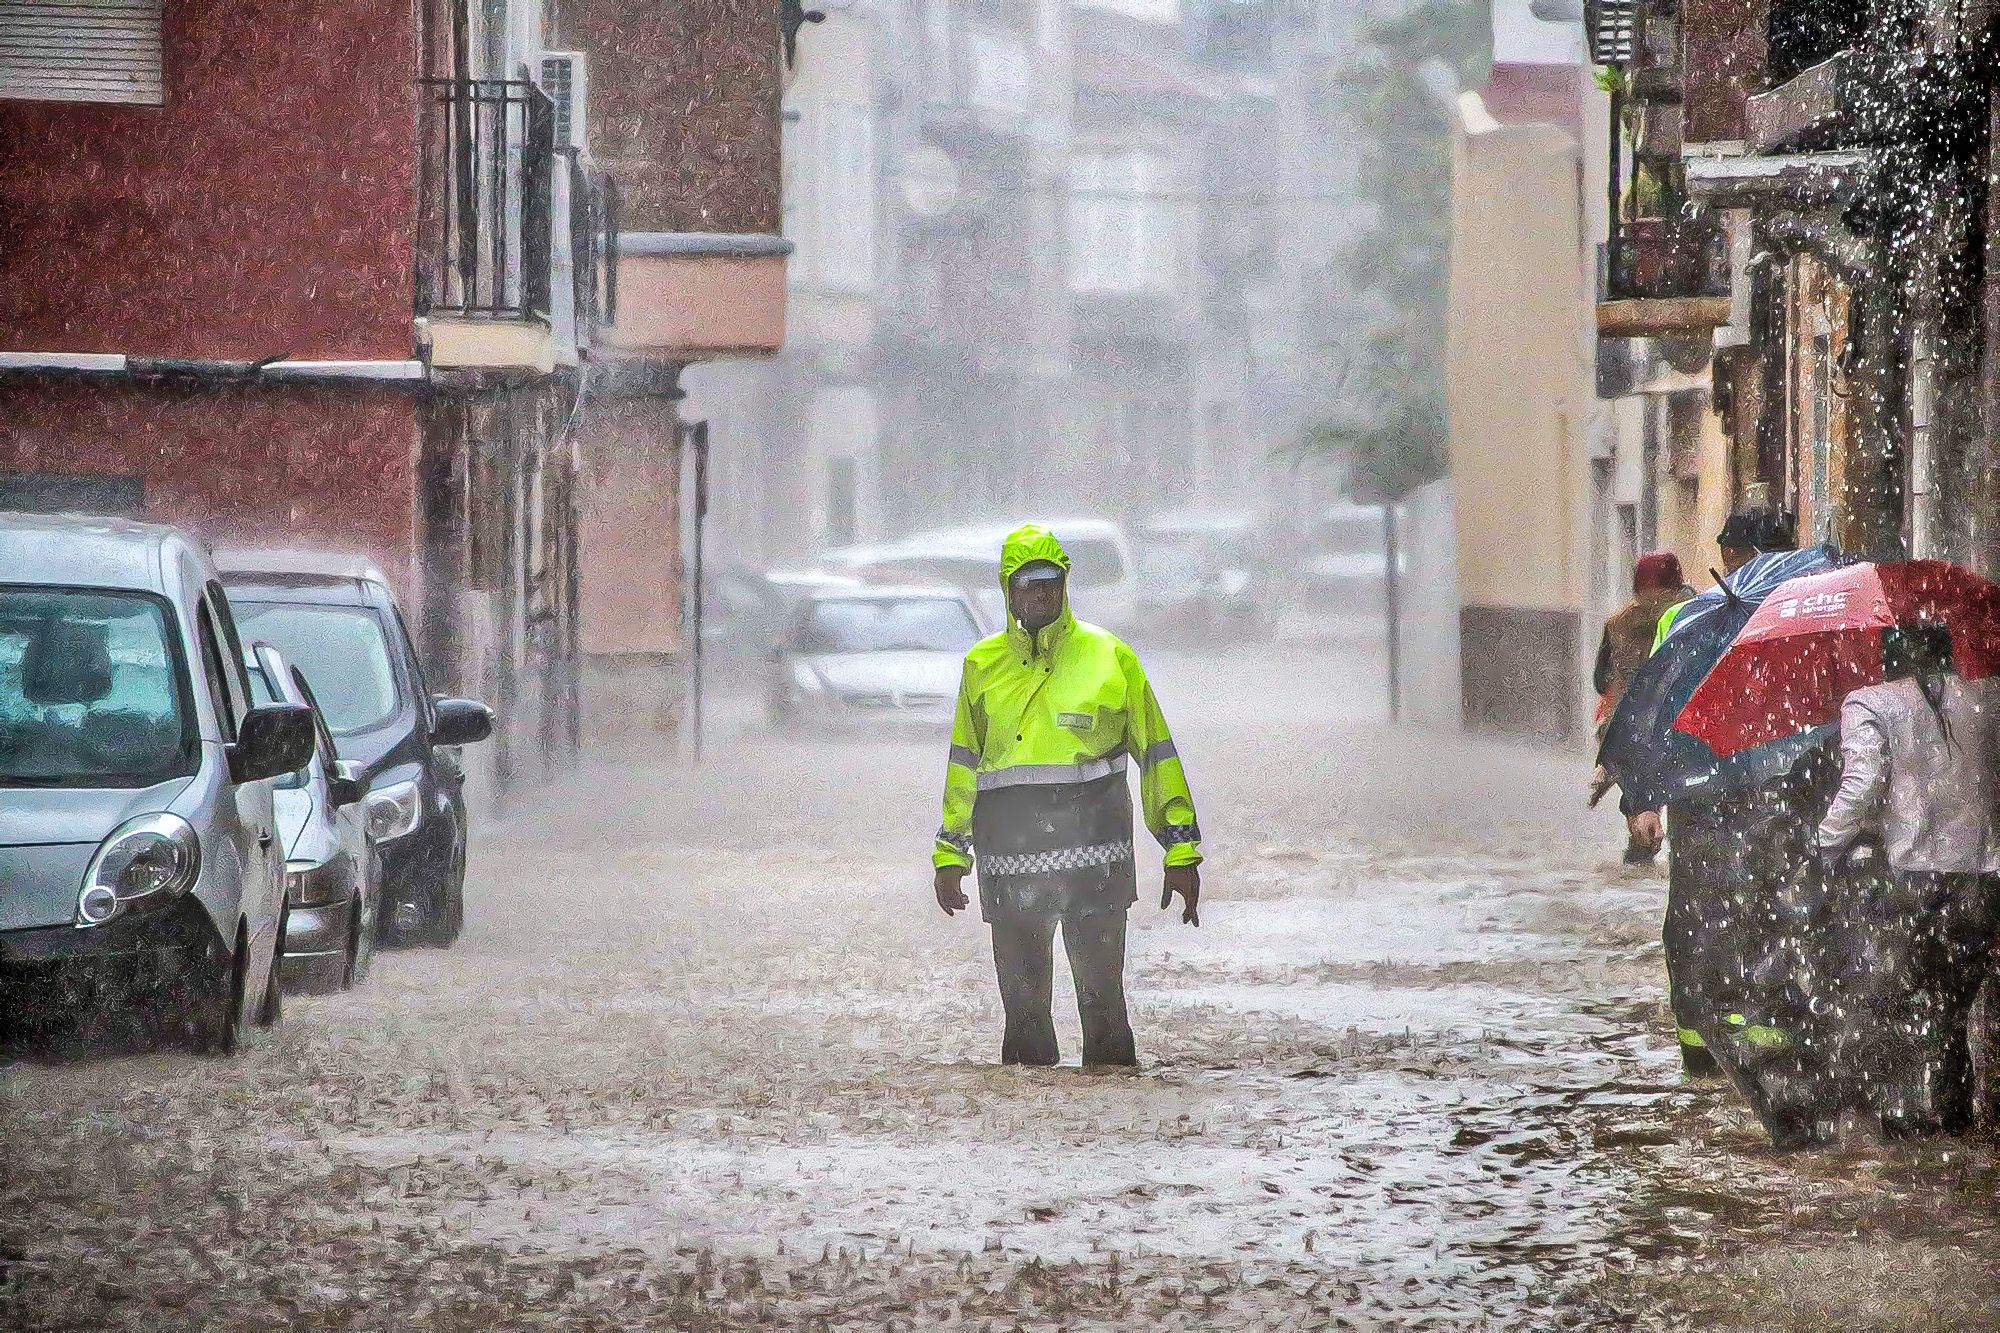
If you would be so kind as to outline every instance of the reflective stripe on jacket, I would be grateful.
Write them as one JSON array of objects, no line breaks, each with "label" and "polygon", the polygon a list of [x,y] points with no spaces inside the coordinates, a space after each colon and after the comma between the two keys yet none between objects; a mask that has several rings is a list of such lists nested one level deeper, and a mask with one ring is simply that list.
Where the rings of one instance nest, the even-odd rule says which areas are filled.
[{"label": "reflective stripe on jacket", "polygon": [[[1201,860],[1195,812],[1179,756],[1149,680],[1131,648],[1105,629],[1077,621],[1066,602],[1056,622],[1031,636],[1010,614],[1007,629],[976,644],[966,656],[956,708],[934,864],[970,866],[977,850],[983,887],[988,875],[1044,875],[1131,863],[1131,824],[1125,774],[1129,765],[1139,768],[1140,803],[1147,828],[1164,848],[1166,865],[1193,865]],[[1070,561],[1052,534],[1032,525],[1009,536],[1002,552],[1001,584],[1026,563],[1046,559],[1067,568]]]}]

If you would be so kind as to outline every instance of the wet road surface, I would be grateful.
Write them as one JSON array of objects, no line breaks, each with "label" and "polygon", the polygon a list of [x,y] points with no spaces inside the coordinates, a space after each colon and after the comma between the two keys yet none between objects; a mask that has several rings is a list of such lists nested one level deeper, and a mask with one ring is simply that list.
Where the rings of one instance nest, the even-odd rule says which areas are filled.
[{"label": "wet road surface", "polygon": [[[285,1025],[230,1062],[157,1052],[52,1060],[30,1050],[0,1069],[0,1327],[843,1327],[1409,1328],[1977,1326],[1992,1308],[1992,1156],[1982,1147],[1775,1157],[1724,1093],[1682,1086],[1659,995],[1659,877],[1616,867],[1615,819],[1582,813],[1578,759],[1381,726],[1370,657],[1295,643],[1259,659],[1151,655],[1209,836],[1202,928],[1142,900],[1132,918],[1130,986],[1144,1069],[1135,1075],[996,1069],[999,1017],[982,926],[937,913],[927,887],[941,740],[816,742],[729,726],[697,776],[642,751],[609,753],[483,840],[458,948],[383,956],[361,991],[288,1003]],[[1058,1029],[1074,1062],[1077,1019],[1058,999]]]}]

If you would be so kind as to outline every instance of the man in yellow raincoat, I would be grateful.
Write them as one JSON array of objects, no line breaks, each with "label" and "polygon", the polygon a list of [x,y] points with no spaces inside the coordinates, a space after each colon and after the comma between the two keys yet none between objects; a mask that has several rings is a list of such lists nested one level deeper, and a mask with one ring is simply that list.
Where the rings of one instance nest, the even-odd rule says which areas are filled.
[{"label": "man in yellow raincoat", "polygon": [[981,914],[992,930],[995,964],[1006,1020],[1002,1062],[1050,1066],[1060,1059],[1051,1013],[1054,936],[1060,926],[1077,991],[1085,1065],[1136,1065],[1123,985],[1126,910],[1137,898],[1128,762],[1138,768],[1145,825],[1166,851],[1161,908],[1182,896],[1184,923],[1198,925],[1200,835],[1182,765],[1148,679],[1132,649],[1111,633],[1075,619],[1065,595],[1070,558],[1049,530],[1030,523],[1007,536],[1002,548],[1000,576],[1008,607],[1007,629],[974,645],[964,663],[946,775],[942,823],[934,850],[934,895],[947,916],[970,906],[961,881],[977,860]]}]

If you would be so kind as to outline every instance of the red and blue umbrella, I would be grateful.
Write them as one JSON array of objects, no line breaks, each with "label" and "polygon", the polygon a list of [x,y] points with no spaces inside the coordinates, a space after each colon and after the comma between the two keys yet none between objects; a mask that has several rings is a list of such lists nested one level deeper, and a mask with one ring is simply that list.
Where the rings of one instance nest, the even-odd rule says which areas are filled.
[{"label": "red and blue umbrella", "polygon": [[1834,723],[1849,691],[1884,680],[1882,630],[1900,623],[1919,622],[1941,625],[1951,633],[1954,671],[1970,680],[2000,671],[2000,586],[1962,567],[1938,560],[1856,564],[1788,581],[1756,610],[1693,692],[1674,723],[1674,731],[1697,740],[1723,760]]},{"label": "red and blue umbrella", "polygon": [[1608,723],[1598,757],[1632,801],[1644,808],[1711,799],[1732,790],[1759,785],[1786,771],[1825,738],[1812,734],[1793,736],[1738,754],[1723,757],[1697,738],[1673,728],[1693,692],[1765,600],[1800,578],[1833,568],[1838,554],[1825,547],[1803,550],[1761,554],[1681,608],[1665,641],[1634,673]]}]

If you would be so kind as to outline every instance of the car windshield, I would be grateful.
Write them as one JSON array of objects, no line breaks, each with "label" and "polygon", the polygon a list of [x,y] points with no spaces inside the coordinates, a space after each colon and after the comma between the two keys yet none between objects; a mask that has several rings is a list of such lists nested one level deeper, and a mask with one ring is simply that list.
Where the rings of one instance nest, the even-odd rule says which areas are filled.
[{"label": "car windshield", "polygon": [[1127,564],[1123,553],[1117,544],[1108,540],[1092,538],[1063,539],[1057,534],[1071,560],[1071,582],[1079,587],[1100,587],[1116,583],[1128,576]]},{"label": "car windshield", "polygon": [[283,603],[234,603],[239,630],[244,640],[265,640],[289,660],[307,669],[329,728],[336,735],[352,734],[378,725],[394,715],[400,702],[398,684],[382,620],[366,607]]},{"label": "car windshield", "polygon": [[795,646],[802,652],[820,654],[907,650],[964,653],[979,637],[976,624],[962,602],[950,598],[871,599],[818,599],[803,615],[794,636]]},{"label": "car windshield", "polygon": [[183,664],[165,605],[148,595],[0,586],[0,786],[142,787],[195,771],[196,746]]}]

